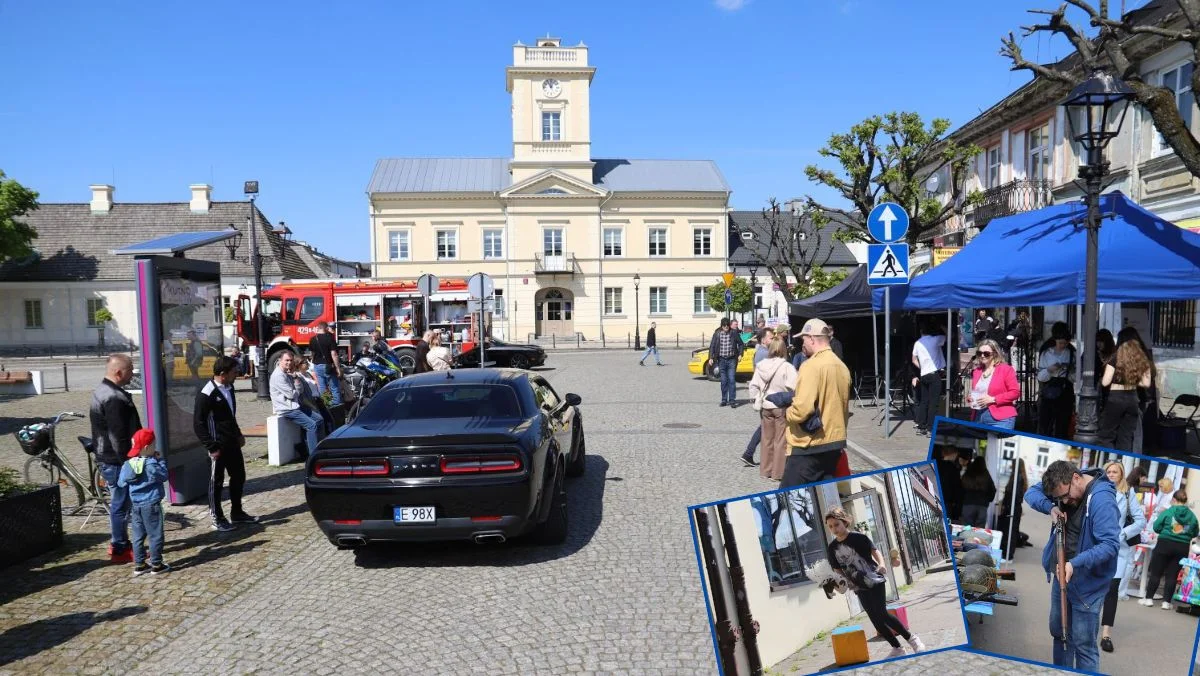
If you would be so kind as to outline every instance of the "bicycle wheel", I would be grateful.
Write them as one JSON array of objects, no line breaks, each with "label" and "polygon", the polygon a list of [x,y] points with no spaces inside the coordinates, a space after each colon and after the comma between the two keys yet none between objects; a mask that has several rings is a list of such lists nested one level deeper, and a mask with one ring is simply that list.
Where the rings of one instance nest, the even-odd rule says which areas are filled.
[{"label": "bicycle wheel", "polygon": [[83,506],[85,499],[84,488],[75,481],[51,460],[46,456],[38,456],[28,459],[25,468],[25,476],[29,482],[41,485],[58,485],[62,513],[69,515],[77,513]]},{"label": "bicycle wheel", "polygon": [[30,457],[25,464],[24,469],[24,478],[27,483],[35,484],[40,486],[55,485],[59,484],[60,474],[57,468],[43,455]]}]

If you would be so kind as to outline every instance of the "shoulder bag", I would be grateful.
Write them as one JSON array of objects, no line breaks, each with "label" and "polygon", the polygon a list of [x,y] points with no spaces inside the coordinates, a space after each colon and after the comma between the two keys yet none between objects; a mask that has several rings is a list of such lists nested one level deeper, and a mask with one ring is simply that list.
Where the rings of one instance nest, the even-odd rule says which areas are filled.
[{"label": "shoulder bag", "polygon": [[[1131,490],[1126,495],[1127,499],[1126,508],[1126,514],[1123,527],[1128,527],[1134,523],[1134,519],[1132,515],[1132,510],[1136,504],[1135,497],[1136,493]],[[1141,543],[1141,533],[1139,532],[1125,539],[1125,543],[1130,547]]]},{"label": "shoulder bag", "polygon": [[766,377],[764,387],[760,390],[752,403],[753,410],[757,411],[761,411],[769,389],[782,364],[778,364],[769,378]]}]

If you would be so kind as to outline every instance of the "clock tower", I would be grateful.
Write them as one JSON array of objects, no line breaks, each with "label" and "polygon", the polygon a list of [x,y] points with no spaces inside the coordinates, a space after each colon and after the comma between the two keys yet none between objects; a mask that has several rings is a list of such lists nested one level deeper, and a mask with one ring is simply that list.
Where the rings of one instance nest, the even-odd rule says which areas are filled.
[{"label": "clock tower", "polygon": [[513,141],[512,180],[514,184],[550,169],[554,169],[591,184],[593,163],[590,156],[590,84],[596,70],[588,65],[588,50],[582,43],[574,47],[561,47],[561,39],[548,37],[537,40],[535,46],[514,45],[513,65],[506,69],[506,87],[512,98]]}]

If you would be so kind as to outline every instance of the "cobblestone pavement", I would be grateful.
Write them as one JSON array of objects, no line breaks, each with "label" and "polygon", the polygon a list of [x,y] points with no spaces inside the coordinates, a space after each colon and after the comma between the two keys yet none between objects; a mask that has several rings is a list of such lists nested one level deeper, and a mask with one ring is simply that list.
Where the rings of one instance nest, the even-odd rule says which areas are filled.
[{"label": "cobblestone pavement", "polygon": [[[637,367],[635,353],[554,353],[544,374],[561,390],[581,393],[589,440],[588,474],[569,485],[572,525],[569,541],[560,547],[536,547],[513,542],[497,546],[453,545],[376,548],[361,552],[338,551],[323,538],[306,512],[300,467],[269,468],[261,458],[249,461],[246,510],[264,517],[264,523],[221,535],[205,528],[203,504],[168,508],[167,560],[177,568],[166,576],[131,578],[129,565],[110,565],[102,558],[107,526],[94,521],[80,532],[81,518],[66,518],[67,544],[59,551],[5,569],[0,594],[0,673],[382,673],[716,673],[710,635],[685,506],[773,488],[737,459],[753,424],[741,409],[718,408],[715,384],[692,379],[685,369],[687,351],[665,351],[665,367]],[[72,384],[73,391],[5,402],[0,417],[0,465],[21,466],[25,458],[9,433],[29,417],[85,407],[91,393]],[[252,400],[248,382],[238,383],[243,427],[261,422],[270,405]],[[265,454],[265,439],[249,439],[247,456]],[[86,422],[63,429],[63,439],[87,433]],[[697,423],[698,429],[665,429],[666,423]],[[83,453],[64,444],[74,461],[83,462]]]},{"label": "cobblestone pavement", "polygon": [[[901,594],[901,600],[907,607],[911,630],[920,637],[928,650],[965,645],[967,638],[954,571],[945,571],[924,576]],[[836,668],[831,641],[824,635],[769,669],[772,674],[809,673]],[[868,647],[872,660],[880,660],[892,649],[883,638],[873,638],[876,633],[865,613],[861,613],[828,629],[829,631],[844,626],[861,625],[868,635]],[[903,648],[910,649],[902,642]]]}]

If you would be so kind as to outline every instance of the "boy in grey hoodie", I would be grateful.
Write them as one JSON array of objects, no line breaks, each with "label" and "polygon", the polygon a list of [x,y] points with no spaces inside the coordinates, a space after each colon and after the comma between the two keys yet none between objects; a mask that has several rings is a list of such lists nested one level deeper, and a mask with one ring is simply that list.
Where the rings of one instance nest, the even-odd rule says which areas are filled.
[{"label": "boy in grey hoodie", "polygon": [[[165,495],[164,483],[168,477],[167,468],[154,446],[155,436],[152,430],[142,429],[133,434],[131,451],[119,474],[118,487],[128,488],[132,505],[131,514],[132,545],[134,560],[133,576],[139,576],[147,572],[158,574],[169,571],[170,567],[163,560],[163,516],[161,502]],[[148,539],[148,551],[144,544]]]}]

